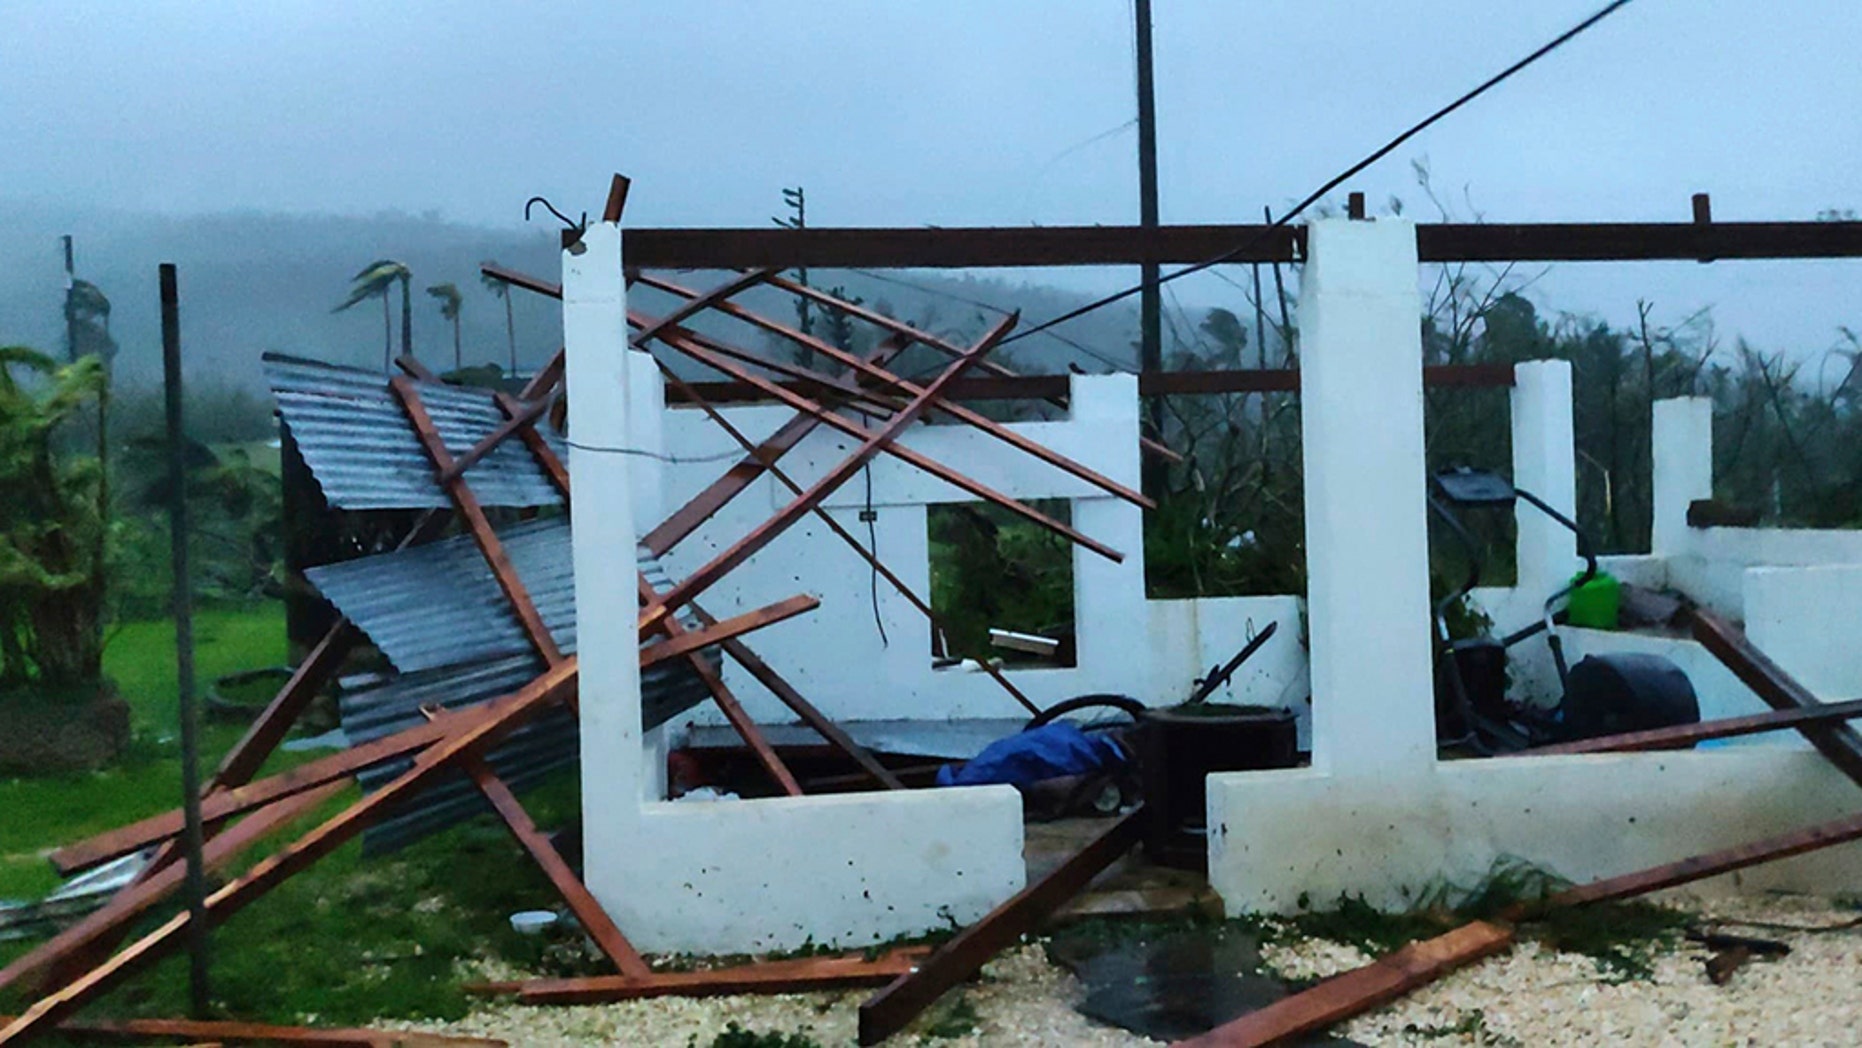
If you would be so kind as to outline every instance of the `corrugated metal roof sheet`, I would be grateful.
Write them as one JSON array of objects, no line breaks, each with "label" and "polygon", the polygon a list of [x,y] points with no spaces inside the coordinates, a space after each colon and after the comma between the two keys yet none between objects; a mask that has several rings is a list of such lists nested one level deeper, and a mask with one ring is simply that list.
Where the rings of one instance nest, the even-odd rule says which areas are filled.
[{"label": "corrugated metal roof sheet", "polygon": [[[408,674],[443,666],[529,652],[532,646],[471,536],[462,535],[420,546],[309,569],[305,574],[324,596],[364,631],[396,668]],[[500,540],[547,628],[565,654],[575,648],[574,574],[568,522],[560,517],[520,523],[499,532]]]},{"label": "corrugated metal roof sheet", "polygon": [[[449,507],[451,503],[436,481],[432,465],[387,382],[380,374],[277,354],[265,354],[263,362],[280,413],[329,503],[345,510]],[[561,496],[521,440],[503,442],[464,473],[480,503],[487,506],[525,507],[561,505]],[[421,397],[444,443],[456,455],[466,452],[506,420],[488,390],[419,382]],[[539,428],[562,456],[567,454],[559,437],[544,426]]]}]

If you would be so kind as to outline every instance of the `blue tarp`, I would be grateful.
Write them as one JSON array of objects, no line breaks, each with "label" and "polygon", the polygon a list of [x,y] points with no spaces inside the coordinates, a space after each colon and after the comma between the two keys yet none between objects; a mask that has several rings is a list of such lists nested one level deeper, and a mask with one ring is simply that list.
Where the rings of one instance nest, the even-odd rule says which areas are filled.
[{"label": "blue tarp", "polygon": [[960,786],[994,784],[1024,785],[1061,776],[1085,774],[1122,765],[1126,762],[1126,755],[1114,740],[1104,735],[1089,735],[1071,723],[1061,721],[1016,734],[991,744],[970,761],[941,767],[936,778],[937,786]]}]

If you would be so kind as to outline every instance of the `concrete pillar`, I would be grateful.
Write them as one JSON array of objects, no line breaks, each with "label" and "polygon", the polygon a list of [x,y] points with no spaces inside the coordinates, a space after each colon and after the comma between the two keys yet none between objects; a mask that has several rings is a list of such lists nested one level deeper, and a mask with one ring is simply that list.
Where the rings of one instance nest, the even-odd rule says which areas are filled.
[{"label": "concrete pillar", "polygon": [[[1576,480],[1571,367],[1567,361],[1547,360],[1517,364],[1511,400],[1513,477],[1515,486],[1532,493],[1575,520],[1576,516]],[[1578,567],[1575,535],[1523,500],[1516,507],[1518,588],[1529,600],[1541,600],[1555,591]]]},{"label": "concrete pillar", "polygon": [[571,503],[576,584],[581,744],[585,759],[581,763],[584,807],[603,816],[584,820],[586,863],[591,871],[617,863],[636,824],[649,776],[643,776],[640,679],[638,665],[638,603],[632,455],[620,452],[633,441],[630,352],[627,347],[620,230],[616,224],[592,224],[577,245],[563,252],[563,323],[571,444],[568,464],[574,496]]},{"label": "concrete pillar", "polygon": [[1660,400],[1654,404],[1651,436],[1653,508],[1651,552],[1665,557],[1685,553],[1691,543],[1686,515],[1691,501],[1712,498],[1712,400],[1697,397]]},{"label": "concrete pillar", "polygon": [[1312,223],[1300,303],[1300,359],[1308,604],[1313,700],[1313,761],[1315,769],[1341,775],[1375,775],[1432,768],[1435,751],[1432,687],[1420,309],[1415,232],[1412,222],[1329,220]]}]

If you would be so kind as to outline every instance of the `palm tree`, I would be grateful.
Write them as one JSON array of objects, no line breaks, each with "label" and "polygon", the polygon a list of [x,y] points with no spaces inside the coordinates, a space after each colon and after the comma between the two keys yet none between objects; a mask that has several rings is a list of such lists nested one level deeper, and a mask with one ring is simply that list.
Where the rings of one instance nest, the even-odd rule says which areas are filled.
[{"label": "palm tree", "polygon": [[[507,337],[509,349],[509,372],[514,376],[517,372],[517,359],[514,328],[514,320],[508,282],[496,277],[481,273],[481,281],[490,293],[504,301],[507,323]],[[483,265],[494,265],[496,262],[488,262]]]},{"label": "palm tree", "polygon": [[462,368],[462,356],[460,332],[460,317],[462,302],[462,295],[453,283],[443,283],[427,287],[426,292],[438,300],[443,318],[451,322],[453,331],[455,354],[454,370]]},{"label": "palm tree", "polygon": [[395,281],[399,280],[402,285],[403,318],[402,331],[403,353],[411,353],[411,302],[408,290],[411,273],[405,265],[392,260],[378,260],[365,267],[352,278],[353,286],[349,296],[331,312],[340,312],[370,298],[380,297],[383,304],[384,326],[384,372],[389,371],[392,352],[392,325],[388,295]]}]

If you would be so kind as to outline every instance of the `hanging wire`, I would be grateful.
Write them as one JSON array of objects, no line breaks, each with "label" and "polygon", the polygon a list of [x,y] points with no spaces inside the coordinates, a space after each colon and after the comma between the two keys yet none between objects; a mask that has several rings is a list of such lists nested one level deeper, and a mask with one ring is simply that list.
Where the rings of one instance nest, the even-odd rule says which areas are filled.
[{"label": "hanging wire", "polygon": [[[1321,185],[1292,208],[1244,242],[1221,254],[1160,277],[1154,283],[1160,285],[1229,261],[1247,253],[1337,187],[1389,154],[1415,136],[1560,47],[1633,1],[1614,0],[1592,15],[1436,111]],[[1141,283],[1094,301],[1004,339],[998,345],[1003,346],[1034,335],[1048,333],[1049,329],[1140,293],[1147,286]]]}]

